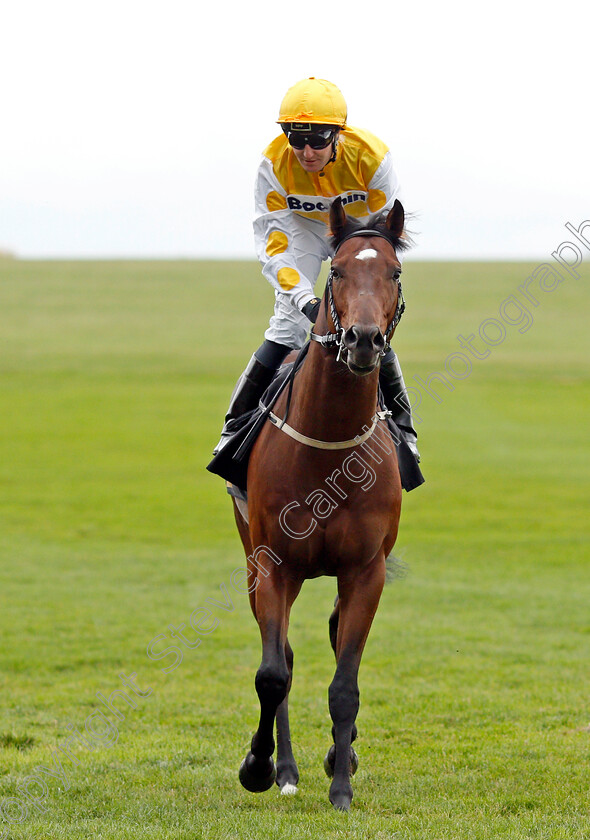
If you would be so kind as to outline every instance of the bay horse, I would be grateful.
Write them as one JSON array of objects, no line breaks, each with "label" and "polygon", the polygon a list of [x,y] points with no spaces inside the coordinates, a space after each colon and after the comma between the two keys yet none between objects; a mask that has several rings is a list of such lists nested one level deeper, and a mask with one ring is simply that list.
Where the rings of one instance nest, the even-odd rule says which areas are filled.
[{"label": "bay horse", "polygon": [[[359,707],[358,674],[362,653],[384,587],[387,557],[397,537],[402,491],[395,448],[378,407],[379,363],[403,310],[398,251],[407,247],[403,207],[398,200],[386,217],[369,229],[348,218],[338,198],[329,211],[334,254],[322,304],[303,365],[294,378],[290,397],[282,393],[251,451],[247,480],[247,511],[234,499],[236,522],[247,557],[250,604],[262,637],[262,660],[254,681],[260,704],[259,723],[239,772],[240,783],[251,792],[267,791],[275,780],[282,793],[296,793],[299,776],[291,745],[288,712],[288,698],[293,672],[293,653],[287,637],[290,610],[305,580],[324,575],[336,577],[338,595],[329,622],[329,638],[336,657],[336,670],[328,692],[333,741],[324,763],[327,774],[333,776],[328,796],[335,809],[349,810],[353,794],[350,778],[359,762],[351,745],[357,734],[355,721]],[[275,720],[277,739],[277,765],[273,762]],[[289,399],[288,424],[281,419]]]}]

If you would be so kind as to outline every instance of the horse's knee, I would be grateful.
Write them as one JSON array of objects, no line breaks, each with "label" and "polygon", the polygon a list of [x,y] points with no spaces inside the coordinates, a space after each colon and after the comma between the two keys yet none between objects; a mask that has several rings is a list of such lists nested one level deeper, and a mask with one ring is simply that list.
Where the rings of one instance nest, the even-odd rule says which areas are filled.
[{"label": "horse's knee", "polygon": [[261,703],[270,703],[277,706],[282,702],[286,695],[289,681],[289,672],[286,666],[282,667],[278,665],[265,664],[267,665],[261,665],[256,674],[255,681],[255,687]]},{"label": "horse's knee", "polygon": [[342,724],[349,724],[354,723],[359,709],[359,694],[358,685],[355,680],[336,675],[333,680],[329,688],[329,709],[332,720],[335,725]]}]

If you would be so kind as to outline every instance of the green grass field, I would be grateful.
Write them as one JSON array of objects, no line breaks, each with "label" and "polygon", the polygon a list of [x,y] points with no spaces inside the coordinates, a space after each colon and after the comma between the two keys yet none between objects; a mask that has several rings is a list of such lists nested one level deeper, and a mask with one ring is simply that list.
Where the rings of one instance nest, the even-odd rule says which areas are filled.
[{"label": "green grass field", "polygon": [[[527,301],[519,289],[537,266],[531,263],[419,263],[409,257],[403,274],[408,307],[395,342],[417,409],[425,486],[405,496],[397,553],[407,572],[387,587],[363,658],[355,799],[348,815],[333,811],[321,762],[331,741],[326,692],[334,669],[326,628],[336,584],[330,578],[308,582],[295,606],[290,633],[296,659],[291,708],[293,740],[302,778],[296,797],[246,793],[236,776],[258,718],[254,678],[260,655],[259,635],[245,598],[230,587],[231,574],[244,560],[223,482],[205,471],[235,379],[261,338],[272,306],[272,293],[253,262],[68,262],[0,261],[0,692],[0,838],[199,838],[473,840],[493,838],[587,839],[590,835],[590,586],[588,540],[590,449],[587,436],[590,269],[547,292],[531,283],[528,320],[509,299]],[[146,655],[150,642],[160,652],[172,644],[169,626],[187,623],[194,609],[209,607],[219,623],[197,648],[156,661]],[[118,675],[136,675],[135,709],[119,700],[120,720],[96,698],[124,687]],[[453,390],[432,379],[439,402],[420,385],[448,364],[461,376],[467,369],[458,352],[473,363],[464,379],[447,376]],[[479,361],[460,346],[457,336],[477,335],[473,348],[483,356],[480,328],[495,344]]]}]

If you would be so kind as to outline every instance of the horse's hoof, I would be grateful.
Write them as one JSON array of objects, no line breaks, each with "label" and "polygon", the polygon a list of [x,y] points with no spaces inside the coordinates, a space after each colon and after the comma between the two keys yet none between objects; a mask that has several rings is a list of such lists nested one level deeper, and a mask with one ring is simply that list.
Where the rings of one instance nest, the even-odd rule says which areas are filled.
[{"label": "horse's hoof", "polygon": [[299,781],[299,774],[297,766],[293,760],[278,759],[276,767],[276,784],[283,795],[289,795],[297,792],[297,785]]},{"label": "horse's hoof", "polygon": [[263,792],[271,788],[275,781],[276,775],[276,768],[272,757],[269,757],[267,761],[262,764],[262,771],[253,769],[259,764],[254,756],[250,751],[241,764],[239,771],[239,778],[240,782],[245,789],[251,792]]},{"label": "horse's hoof", "polygon": [[335,810],[339,811],[348,812],[350,809],[350,801],[347,797],[343,797],[339,799],[330,800]]},{"label": "horse's hoof", "polygon": [[296,794],[298,789],[297,786],[290,783],[285,783],[280,790],[281,795],[292,795]]},{"label": "horse's hoof", "polygon": [[340,790],[332,790],[334,783],[332,783],[329,798],[331,803],[336,810],[343,811],[348,811],[353,797],[352,789],[350,785]]},{"label": "horse's hoof", "polygon": [[335,746],[336,745],[332,744],[327,753],[324,760],[324,768],[326,775],[330,778],[332,778],[334,774],[335,752]]},{"label": "horse's hoof", "polygon": [[[333,743],[325,756],[324,763],[324,769],[328,777],[332,778],[334,774],[335,754],[335,746]],[[350,748],[350,774],[351,776],[355,774],[358,768],[359,762],[358,756],[352,745]]]}]

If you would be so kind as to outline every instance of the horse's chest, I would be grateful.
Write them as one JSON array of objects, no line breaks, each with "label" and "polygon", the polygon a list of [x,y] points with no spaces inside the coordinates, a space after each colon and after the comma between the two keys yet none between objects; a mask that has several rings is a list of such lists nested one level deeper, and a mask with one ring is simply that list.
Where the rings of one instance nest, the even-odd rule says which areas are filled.
[{"label": "horse's chest", "polygon": [[322,575],[336,575],[342,566],[367,562],[376,556],[394,532],[397,520],[395,514],[396,508],[395,499],[378,499],[360,498],[352,506],[349,499],[338,502],[333,497],[320,490],[307,496],[304,502],[293,502],[283,508],[274,521],[279,526],[274,528],[273,542],[280,545],[292,568],[307,577]]},{"label": "horse's chest", "polygon": [[255,490],[262,503],[254,512],[254,523],[251,516],[252,540],[258,545],[269,545],[283,560],[282,573],[291,573],[297,577],[314,577],[320,575],[335,575],[343,567],[371,561],[384,547],[388,551],[397,531],[401,500],[401,488],[396,461],[383,456],[379,461],[362,460],[356,449],[344,455],[336,453],[317,458],[310,464],[309,459],[297,458],[274,460],[272,474],[265,474],[266,481],[256,485]]}]

